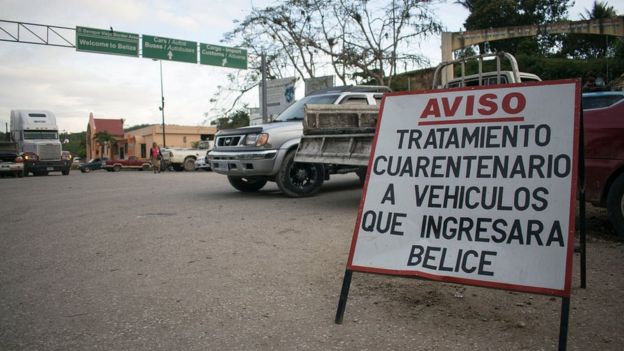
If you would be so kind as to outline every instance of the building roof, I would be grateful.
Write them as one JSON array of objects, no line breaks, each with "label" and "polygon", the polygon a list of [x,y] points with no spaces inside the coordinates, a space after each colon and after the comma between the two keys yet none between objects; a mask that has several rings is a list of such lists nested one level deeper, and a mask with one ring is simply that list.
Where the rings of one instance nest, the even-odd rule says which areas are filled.
[{"label": "building roof", "polygon": [[124,136],[124,132],[123,127],[124,119],[104,119],[94,118],[93,120],[96,132],[100,132],[105,131],[114,136]]}]

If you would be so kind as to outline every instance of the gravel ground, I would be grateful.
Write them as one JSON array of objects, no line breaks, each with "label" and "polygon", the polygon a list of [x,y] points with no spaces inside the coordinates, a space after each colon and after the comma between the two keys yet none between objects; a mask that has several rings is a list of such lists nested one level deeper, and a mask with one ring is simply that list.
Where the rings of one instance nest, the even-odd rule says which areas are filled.
[{"label": "gravel ground", "polygon": [[[559,298],[396,277],[354,273],[344,323],[336,326],[334,318],[361,192],[355,175],[337,176],[315,197],[295,200],[282,196],[272,183],[256,195],[235,192],[224,177],[211,172],[155,174],[144,172],[73,174],[68,176],[31,177],[22,179],[0,179],[0,350],[547,350],[556,350],[561,304]],[[568,350],[624,350],[624,278],[621,268],[624,257],[624,245],[614,239],[604,210],[590,207],[588,213],[588,288],[579,289],[578,254],[575,259]]]}]

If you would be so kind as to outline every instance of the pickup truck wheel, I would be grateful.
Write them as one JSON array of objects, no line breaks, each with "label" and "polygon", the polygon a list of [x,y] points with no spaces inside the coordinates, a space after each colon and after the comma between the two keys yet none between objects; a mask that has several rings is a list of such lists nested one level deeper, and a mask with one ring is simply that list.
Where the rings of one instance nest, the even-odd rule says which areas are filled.
[{"label": "pickup truck wheel", "polygon": [[365,182],[367,170],[367,167],[360,167],[356,172],[357,176],[358,176],[361,186],[363,186]]},{"label": "pickup truck wheel", "polygon": [[266,179],[259,177],[248,177],[228,176],[228,180],[233,187],[238,190],[242,192],[256,192],[260,190],[267,183]]},{"label": "pickup truck wheel", "polygon": [[295,151],[291,151],[285,156],[282,164],[276,178],[276,182],[280,190],[286,195],[290,197],[301,197],[313,195],[318,192],[324,181],[324,168],[322,164],[294,162]]},{"label": "pickup truck wheel", "polygon": [[82,168],[81,171],[83,173],[90,173],[91,171],[92,170],[88,167],[84,167],[86,168]]},{"label": "pickup truck wheel", "polygon": [[145,164],[139,169],[142,171],[147,171],[149,170],[151,166],[149,164]]},{"label": "pickup truck wheel", "polygon": [[620,240],[624,240],[624,174],[620,174],[615,180],[611,186],[607,198],[607,205],[608,217],[614,228],[617,235],[619,236]]},{"label": "pickup truck wheel", "polygon": [[184,162],[183,167],[185,171],[190,172],[195,170],[195,159],[191,158],[187,158]]},{"label": "pickup truck wheel", "polygon": [[119,165],[115,165],[112,170],[114,171],[112,172],[120,172],[121,170],[121,166]]}]

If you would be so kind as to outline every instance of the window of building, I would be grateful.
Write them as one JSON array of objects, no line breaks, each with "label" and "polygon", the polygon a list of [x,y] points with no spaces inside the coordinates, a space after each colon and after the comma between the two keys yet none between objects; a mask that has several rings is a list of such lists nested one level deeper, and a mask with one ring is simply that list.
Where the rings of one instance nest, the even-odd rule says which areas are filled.
[{"label": "window of building", "polygon": [[140,145],[141,153],[141,158],[147,158],[147,152],[146,145],[147,144],[143,143]]}]

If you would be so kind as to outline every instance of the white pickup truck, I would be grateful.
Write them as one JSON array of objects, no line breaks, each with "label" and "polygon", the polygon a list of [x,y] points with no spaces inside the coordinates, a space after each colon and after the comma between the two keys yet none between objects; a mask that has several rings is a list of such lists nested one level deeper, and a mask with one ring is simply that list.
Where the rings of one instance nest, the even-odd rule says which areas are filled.
[{"label": "white pickup truck", "polygon": [[213,142],[201,142],[201,148],[196,149],[176,148],[162,148],[161,152],[163,156],[163,160],[166,166],[172,166],[175,171],[195,171],[195,161],[201,158],[205,158],[207,151],[212,148]]},{"label": "white pickup truck", "polygon": [[[303,132],[294,160],[301,163],[350,166],[360,168],[356,172],[363,183],[366,174],[365,168],[368,164],[378,118],[378,106],[357,106],[349,105],[345,106],[327,105],[306,105]],[[435,71],[432,89],[515,83],[541,81],[537,75],[519,71],[516,59],[510,53],[487,54],[441,63]],[[440,81],[442,68],[454,64],[460,65],[461,73],[459,77],[452,80],[443,85]],[[470,60],[478,61],[478,74],[465,75],[465,63]],[[495,59],[497,70],[488,72],[482,72],[484,59]],[[501,70],[501,61],[504,57],[511,67],[510,71]]]}]

